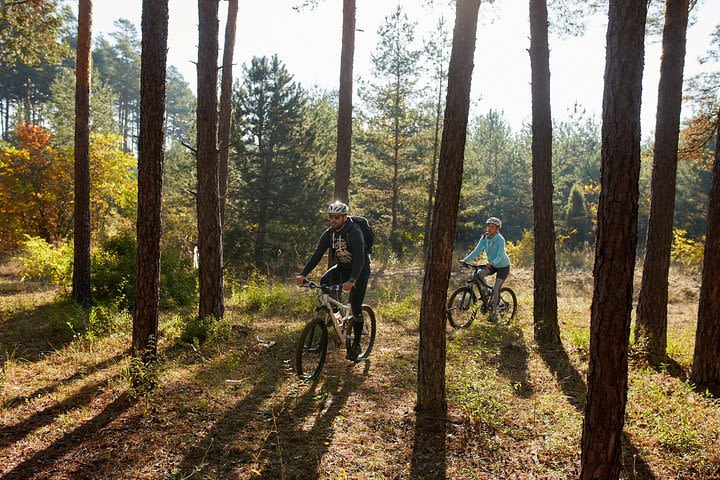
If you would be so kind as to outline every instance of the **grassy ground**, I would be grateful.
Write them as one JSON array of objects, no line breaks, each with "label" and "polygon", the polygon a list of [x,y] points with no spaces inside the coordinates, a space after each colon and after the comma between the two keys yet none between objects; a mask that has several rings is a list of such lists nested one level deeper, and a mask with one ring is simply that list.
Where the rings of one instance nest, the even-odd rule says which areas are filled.
[{"label": "grassy ground", "polygon": [[[424,478],[481,479],[570,478],[578,475],[589,334],[588,328],[592,278],[588,272],[562,275],[559,302],[564,349],[542,352],[532,340],[532,272],[516,269],[507,284],[517,291],[520,308],[517,323],[502,327],[479,320],[467,330],[448,333],[447,385],[450,409],[449,419],[418,418],[414,415],[420,270],[385,270],[374,277],[369,300],[379,313],[378,339],[370,361],[351,365],[340,350],[332,350],[320,379],[309,384],[295,379],[291,365],[295,343],[313,302],[312,294],[286,285],[250,286],[229,301],[227,319],[202,346],[180,342],[185,314],[165,315],[162,319],[160,346],[162,358],[157,387],[151,395],[133,396],[128,388],[129,317],[117,312],[94,312],[113,327],[91,335],[80,329],[84,315],[43,285],[19,283],[12,266],[0,267],[0,352],[2,361],[0,427],[0,474],[2,478],[67,479],[161,479]],[[623,450],[623,479],[720,478],[720,402],[695,392],[686,380],[692,357],[698,285],[671,287],[668,364],[656,370],[632,358]]]}]

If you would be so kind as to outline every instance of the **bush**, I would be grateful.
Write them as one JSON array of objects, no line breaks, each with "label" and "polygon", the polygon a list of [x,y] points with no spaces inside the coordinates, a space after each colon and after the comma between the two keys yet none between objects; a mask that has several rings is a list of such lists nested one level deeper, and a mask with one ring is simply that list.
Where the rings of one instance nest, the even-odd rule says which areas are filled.
[{"label": "bush", "polygon": [[[134,304],[135,290],[135,275],[137,248],[134,235],[127,230],[102,242],[92,257],[91,267],[93,298],[99,301],[116,301],[121,307],[129,309]],[[166,310],[191,305],[197,300],[198,294],[196,273],[192,267],[191,258],[176,248],[164,247],[161,252],[160,309]]]},{"label": "bush", "polygon": [[274,283],[267,277],[258,273],[253,273],[245,283],[236,283],[231,286],[233,300],[244,312],[259,312],[275,314],[283,313],[296,314],[302,314],[312,311],[315,297],[311,295],[299,295],[296,287],[281,283]]},{"label": "bush", "polygon": [[511,263],[516,266],[528,267],[534,265],[534,234],[532,230],[529,229],[524,231],[521,239],[516,242],[507,242],[506,247],[506,251],[511,260]]},{"label": "bush", "polygon": [[60,243],[56,245],[49,244],[42,238],[26,235],[22,247],[22,253],[17,257],[21,264],[21,274],[22,280],[28,279],[46,282],[57,285],[67,291],[70,287],[72,282],[72,270],[73,248],[71,243]]},{"label": "bush", "polygon": [[687,231],[682,229],[673,229],[673,240],[671,252],[671,262],[677,265],[694,269],[698,269],[702,267],[704,250],[704,241],[697,241],[687,238]]},{"label": "bush", "polygon": [[212,316],[201,317],[189,316],[180,317],[180,323],[183,324],[182,332],[180,336],[180,340],[185,343],[196,345],[212,340],[215,341],[223,341],[230,338],[232,331],[231,324],[225,319],[218,321]]}]

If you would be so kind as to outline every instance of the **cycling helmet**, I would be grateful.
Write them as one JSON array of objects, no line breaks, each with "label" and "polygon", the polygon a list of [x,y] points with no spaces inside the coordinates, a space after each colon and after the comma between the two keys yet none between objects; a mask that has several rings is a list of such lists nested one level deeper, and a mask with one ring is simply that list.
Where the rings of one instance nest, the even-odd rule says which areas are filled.
[{"label": "cycling helmet", "polygon": [[347,215],[349,210],[347,205],[346,204],[339,201],[335,201],[335,202],[330,205],[329,205],[327,213],[330,214],[336,214]]},{"label": "cycling helmet", "polygon": [[501,220],[496,217],[491,217],[487,219],[486,224],[486,225],[491,224],[496,225],[499,230],[502,226],[502,224]]}]

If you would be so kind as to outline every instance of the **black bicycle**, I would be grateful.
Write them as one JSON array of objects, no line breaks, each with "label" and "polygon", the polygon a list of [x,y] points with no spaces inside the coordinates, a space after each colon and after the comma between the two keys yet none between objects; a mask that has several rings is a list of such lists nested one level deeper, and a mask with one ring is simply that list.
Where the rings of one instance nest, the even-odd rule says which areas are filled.
[{"label": "black bicycle", "polygon": [[[473,270],[472,276],[465,285],[455,290],[451,295],[448,301],[446,315],[450,325],[454,328],[464,328],[472,324],[478,313],[487,314],[492,313],[492,294],[493,286],[488,284],[485,280],[479,276],[479,271],[486,267],[482,264],[478,265],[464,263],[463,266]],[[499,301],[497,311],[497,324],[507,325],[516,315],[517,301],[514,291],[508,287],[501,287],[499,294]]]},{"label": "black bicycle", "polygon": [[[328,327],[333,326],[336,334],[333,338],[336,347],[340,347],[344,341],[346,350],[350,350],[354,336],[352,325],[353,317],[350,305],[342,303],[332,297],[339,297],[341,286],[321,285],[311,281],[302,285],[308,288],[321,290],[319,297],[319,304],[315,311],[315,317],[305,325],[296,348],[296,374],[303,379],[314,379],[318,377],[324,365],[328,349]],[[368,358],[373,347],[376,333],[376,322],[375,313],[369,305],[362,305],[362,313],[364,322],[360,340],[361,350],[358,361]]]}]

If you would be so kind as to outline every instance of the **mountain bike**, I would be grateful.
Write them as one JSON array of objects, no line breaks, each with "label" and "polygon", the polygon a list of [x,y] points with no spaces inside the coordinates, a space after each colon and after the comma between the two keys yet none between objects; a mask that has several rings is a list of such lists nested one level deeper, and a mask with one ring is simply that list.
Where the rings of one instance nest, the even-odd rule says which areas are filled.
[{"label": "mountain bike", "polygon": [[[446,315],[450,325],[454,328],[464,328],[472,324],[478,313],[487,314],[492,313],[492,294],[493,286],[488,284],[485,279],[479,276],[479,271],[486,267],[482,264],[477,265],[464,263],[464,267],[473,269],[472,275],[465,285],[455,290],[451,295],[448,301]],[[517,300],[514,291],[508,287],[501,287],[499,294],[499,300],[497,312],[497,324],[506,325],[515,317],[517,306]]]},{"label": "mountain bike", "polygon": [[[312,281],[304,283],[304,287],[321,290],[318,300],[320,304],[316,307],[314,318],[305,325],[296,348],[296,373],[300,378],[308,380],[317,378],[323,368],[328,349],[328,327],[332,326],[336,335],[333,337],[335,347],[340,347],[344,341],[347,352],[351,348],[354,338],[352,325],[353,317],[350,305],[341,303],[337,298],[342,290],[340,285],[331,286],[318,284]],[[376,330],[376,320],[375,313],[369,305],[362,305],[362,313],[364,322],[360,341],[361,349],[358,361],[368,358],[374,345]]]}]

